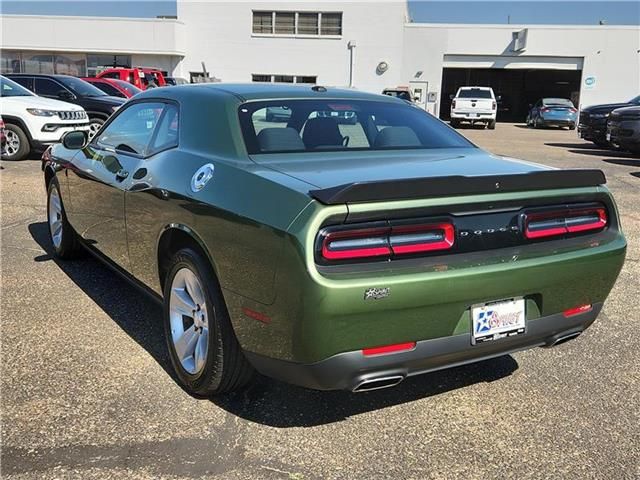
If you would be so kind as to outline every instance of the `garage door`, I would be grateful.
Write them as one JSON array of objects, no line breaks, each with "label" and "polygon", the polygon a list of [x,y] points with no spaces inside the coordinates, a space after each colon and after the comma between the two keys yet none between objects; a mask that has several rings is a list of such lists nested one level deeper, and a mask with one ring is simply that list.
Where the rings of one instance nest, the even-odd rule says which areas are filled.
[{"label": "garage door", "polygon": [[490,86],[501,99],[498,105],[498,121],[523,122],[530,106],[542,97],[558,97],[571,99],[578,106],[583,59],[570,57],[531,57],[445,55],[441,91],[440,118],[449,119],[451,96],[462,86]]}]

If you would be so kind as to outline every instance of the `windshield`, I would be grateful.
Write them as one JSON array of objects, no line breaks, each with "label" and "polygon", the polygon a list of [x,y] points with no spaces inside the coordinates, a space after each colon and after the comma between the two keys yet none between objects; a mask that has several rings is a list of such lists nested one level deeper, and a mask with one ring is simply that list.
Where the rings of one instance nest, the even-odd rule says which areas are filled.
[{"label": "windshield", "polygon": [[469,141],[437,119],[418,108],[403,102],[393,102],[353,100],[272,100],[242,104],[239,109],[239,118],[247,150],[251,154],[263,154],[293,152],[348,151],[403,149],[468,148],[474,146]]},{"label": "windshield", "polygon": [[458,93],[457,98],[478,98],[491,99],[492,97],[490,90],[475,88],[468,89],[461,89]]},{"label": "windshield", "polygon": [[25,88],[13,81],[0,75],[0,96],[3,97],[31,96],[35,95]]},{"label": "windshield", "polygon": [[63,83],[67,87],[75,93],[78,97],[91,97],[106,96],[107,94],[101,90],[96,87],[85,81],[75,77],[65,76],[61,76],[56,78]]},{"label": "windshield", "polygon": [[574,107],[573,103],[569,99],[557,98],[546,98],[542,100],[542,102],[545,106],[557,106],[570,107]]},{"label": "windshield", "polygon": [[640,105],[640,95],[634,98],[629,101],[630,104]]},{"label": "windshield", "polygon": [[113,83],[114,82],[123,89],[132,95],[132,96],[143,91],[130,83],[122,80],[116,79],[112,79]]}]

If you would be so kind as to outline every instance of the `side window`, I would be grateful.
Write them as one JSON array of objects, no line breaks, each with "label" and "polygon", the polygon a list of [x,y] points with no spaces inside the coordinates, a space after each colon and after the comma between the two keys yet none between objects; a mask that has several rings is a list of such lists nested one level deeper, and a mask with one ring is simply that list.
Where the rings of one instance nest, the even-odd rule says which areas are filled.
[{"label": "side window", "polygon": [[100,147],[112,148],[120,151],[142,155],[147,153],[149,144],[165,105],[163,103],[149,102],[144,102],[125,107],[109,125],[105,129],[97,139],[95,143]]},{"label": "side window", "polygon": [[157,152],[165,149],[174,147],[178,145],[179,119],[179,112],[177,107],[172,104],[167,104],[154,138],[150,147],[150,152]]},{"label": "side window", "polygon": [[12,77],[11,79],[29,90],[33,92],[34,88],[33,77]]},{"label": "side window", "polygon": [[95,83],[91,84],[95,86],[98,88],[109,95],[118,97],[122,97],[123,95],[120,91],[111,85],[107,83],[99,82]]},{"label": "side window", "polygon": [[52,97],[56,97],[60,96],[60,93],[67,90],[61,85],[59,83],[47,78],[35,78],[35,91],[38,95]]},{"label": "side window", "polygon": [[102,78],[113,78],[118,79],[120,78],[120,74],[117,72],[110,72],[103,75],[102,74]]}]

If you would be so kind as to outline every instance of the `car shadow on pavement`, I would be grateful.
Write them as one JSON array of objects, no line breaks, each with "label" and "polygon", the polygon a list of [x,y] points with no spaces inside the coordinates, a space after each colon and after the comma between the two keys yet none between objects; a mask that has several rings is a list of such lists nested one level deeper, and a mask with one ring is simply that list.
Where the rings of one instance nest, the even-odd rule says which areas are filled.
[{"label": "car shadow on pavement", "polygon": [[[280,428],[295,427],[306,427],[342,421],[355,415],[415,401],[479,383],[490,382],[509,376],[519,367],[513,356],[506,355],[500,357],[469,365],[412,377],[393,388],[358,394],[342,391],[332,391],[324,392],[305,389],[257,375],[248,387],[240,391],[216,397],[211,400],[214,404],[239,417],[252,422]],[[127,334],[151,355],[173,380],[178,383],[172,368],[166,347],[161,319],[162,314],[160,305],[136,289],[109,268],[88,254],[83,259],[62,261],[54,257],[49,238],[47,222],[31,223],[28,228],[32,237],[46,253],[35,258],[35,262],[52,261]]]},{"label": "car shadow on pavement", "polygon": [[491,382],[507,377],[517,370],[518,364],[512,356],[506,355],[499,357],[468,365],[411,377],[394,387],[365,393],[353,393],[345,391],[316,391],[290,385],[263,377],[259,377],[245,390],[213,398],[212,402],[231,413],[249,421],[277,428],[310,427],[342,421],[359,414],[375,411],[427,398],[472,385],[485,382]]},{"label": "car shadow on pavement", "polygon": [[640,159],[634,159],[630,158],[628,159],[608,158],[604,158],[603,161],[607,163],[624,166],[633,167],[640,167]]},{"label": "car shadow on pavement", "polygon": [[163,325],[161,321],[162,310],[159,304],[130,285],[127,281],[87,253],[84,257],[74,260],[59,260],[54,256],[49,237],[47,222],[31,223],[28,228],[32,237],[46,253],[35,258],[35,262],[52,261],[124,331],[153,357],[174,380],[176,380],[164,341]]},{"label": "car shadow on pavement", "polygon": [[571,153],[596,156],[604,157],[609,156],[614,156],[620,158],[634,158],[631,153],[619,150],[602,148],[590,143],[545,143],[546,146],[557,147],[566,149]]}]

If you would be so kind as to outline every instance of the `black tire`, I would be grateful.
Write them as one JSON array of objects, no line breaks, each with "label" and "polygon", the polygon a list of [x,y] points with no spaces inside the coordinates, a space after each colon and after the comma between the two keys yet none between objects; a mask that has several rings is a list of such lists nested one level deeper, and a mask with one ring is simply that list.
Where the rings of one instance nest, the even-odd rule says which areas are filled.
[{"label": "black tire", "polygon": [[450,120],[450,125],[451,127],[456,129],[459,128],[460,124],[461,123],[457,120],[452,120],[454,119]]},{"label": "black tire", "polygon": [[[166,341],[172,364],[179,380],[183,387],[194,396],[207,397],[236,390],[249,383],[255,371],[246,359],[233,330],[227,308],[222,295],[219,283],[209,263],[201,254],[190,248],[184,248],[176,253],[171,259],[164,287],[164,307],[163,312]],[[186,371],[178,357],[172,338],[170,318],[170,301],[172,284],[177,271],[186,268],[196,275],[204,291],[207,312],[214,312],[209,319],[208,351],[204,366],[201,371],[193,375]]]},{"label": "black tire", "polygon": [[[7,136],[7,144],[2,152],[2,160],[17,161],[25,159],[31,151],[29,140],[22,128],[15,124],[5,123],[5,129]],[[4,152],[10,149],[14,149],[8,145],[12,136],[15,136],[17,141],[19,143],[17,147],[10,155]]]},{"label": "black tire", "polygon": [[[60,193],[60,188],[57,178],[53,177],[49,183],[47,190],[47,223],[49,227],[49,236],[55,254],[58,258],[65,259],[70,259],[79,257],[83,251],[77,234],[69,223],[66,214]],[[57,191],[61,210],[57,219],[61,225],[61,236],[58,245],[54,240],[51,226],[53,212],[51,206],[53,190]]]},{"label": "black tire", "polygon": [[495,130],[496,124],[496,120],[492,120],[487,124],[487,128],[491,130]]},{"label": "black tire", "polygon": [[570,124],[568,128],[570,130],[574,130],[576,129],[576,125],[574,124]]}]

